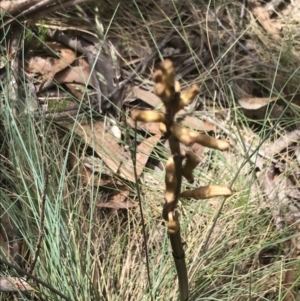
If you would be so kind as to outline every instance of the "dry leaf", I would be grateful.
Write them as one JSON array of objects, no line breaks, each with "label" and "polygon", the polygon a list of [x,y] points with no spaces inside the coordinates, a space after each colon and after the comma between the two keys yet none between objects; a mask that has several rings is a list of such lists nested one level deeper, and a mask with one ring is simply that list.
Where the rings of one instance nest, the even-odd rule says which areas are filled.
[{"label": "dry leaf", "polygon": [[258,21],[268,34],[269,33],[274,39],[278,40],[282,40],[279,34],[279,31],[275,28],[270,19],[270,17],[268,11],[261,5],[259,0],[248,0],[248,5],[251,10],[253,14],[257,19]]},{"label": "dry leaf", "polygon": [[[159,124],[155,122],[149,122],[149,123],[138,121],[137,124],[137,129],[139,130],[143,130],[146,132],[156,135],[160,135],[161,133],[161,131],[159,129]],[[127,118],[126,122],[133,128],[135,128],[135,123],[131,118]]]},{"label": "dry leaf", "polygon": [[106,186],[112,183],[112,179],[102,179],[101,176],[98,175],[92,172],[91,170],[84,166],[82,166],[81,171],[81,178],[84,183],[89,185],[92,186],[98,187],[101,186]]},{"label": "dry leaf", "polygon": [[129,191],[120,191],[122,192],[117,192],[111,195],[108,199],[108,201],[101,203],[97,204],[97,207],[102,207],[118,209],[125,208],[128,204],[128,202],[126,202],[129,195]]},{"label": "dry leaf", "polygon": [[159,97],[152,93],[148,91],[146,91],[140,88],[135,86],[134,88],[133,86],[131,93],[131,97],[135,98],[135,99],[139,98],[140,99],[154,108],[155,108],[161,104],[163,104],[162,103]]},{"label": "dry leaf", "polygon": [[31,291],[35,290],[22,278],[18,277],[7,277],[5,278],[1,277],[0,280],[0,292],[10,292],[27,291]]},{"label": "dry leaf", "polygon": [[53,79],[55,74],[61,71],[66,68],[75,61],[76,55],[74,51],[58,43],[53,43],[47,42],[47,46],[53,51],[53,55],[58,52],[60,57],[61,58],[56,58],[52,56],[50,57],[44,57],[36,56],[29,59],[26,63],[25,70],[30,73],[39,73],[43,75],[44,81],[48,82]]},{"label": "dry leaf", "polygon": [[112,180],[111,178],[107,179],[102,179],[101,176],[103,175],[98,175],[91,171],[91,169],[90,169],[78,161],[80,161],[76,154],[76,147],[74,142],[73,142],[70,148],[69,159],[70,164],[74,170],[76,174],[81,176],[82,182],[88,185],[99,187],[97,186],[106,186],[110,184],[111,184]]},{"label": "dry leaf", "polygon": [[78,100],[82,100],[83,94],[81,90],[79,89],[78,88],[78,84],[68,83],[65,84],[66,86],[69,90]]},{"label": "dry leaf", "polygon": [[[63,70],[72,64],[76,58],[76,55],[74,51],[58,43],[54,42],[47,42],[47,46],[45,46],[46,52],[49,52],[49,47],[51,50],[49,54],[53,56],[43,57],[38,56],[32,57],[26,61],[25,68],[26,72],[36,74],[42,74],[38,81],[35,87],[36,91],[39,92],[51,85],[51,83],[54,78],[55,74]],[[54,57],[58,52],[59,58]]]},{"label": "dry leaf", "polygon": [[275,141],[271,143],[264,143],[264,145],[261,149],[262,153],[263,152],[268,156],[273,158],[275,155],[276,157],[281,156],[281,154],[284,150],[288,150],[293,144],[298,144],[300,140],[300,130],[298,129],[288,132]]},{"label": "dry leaf", "polygon": [[242,98],[238,100],[239,105],[244,109],[251,110],[257,110],[261,108],[266,106],[272,102],[278,100],[278,97],[251,97],[247,98]]},{"label": "dry leaf", "polygon": [[[133,166],[132,161],[129,154],[125,154],[122,147],[119,145],[119,141],[110,131],[106,129],[105,123],[102,121],[96,121],[93,125],[82,122],[82,124],[76,123],[74,130],[74,132],[78,135],[91,147],[95,150],[97,154],[111,170],[114,173],[125,179],[130,181],[135,182],[135,178],[133,170]],[[63,122],[57,122],[62,126],[70,130],[73,130],[73,125],[69,123]],[[137,160],[137,166],[138,176],[140,175],[144,167]]]},{"label": "dry leaf", "polygon": [[[200,131],[206,132],[215,131],[215,125],[207,121],[200,120],[199,118],[191,116],[186,116],[182,122],[180,124],[185,125],[183,126],[189,127],[195,130]],[[180,117],[181,110],[178,114],[178,117]]]},{"label": "dry leaf", "polygon": [[286,106],[288,104],[286,103],[291,103],[295,105],[300,106],[300,94],[290,94],[285,96],[277,97],[263,97],[259,98],[257,97],[252,97],[242,98],[238,100],[238,102],[242,108],[249,110],[257,110],[261,108],[266,106],[272,102],[276,102],[280,105]]},{"label": "dry leaf", "polygon": [[139,145],[137,148],[137,152],[136,157],[137,162],[139,162],[139,167],[138,165],[137,172],[139,176],[142,173],[145,166],[154,148],[159,141],[161,137],[161,134],[157,134],[157,135],[150,137],[146,139],[141,143]]},{"label": "dry leaf", "polygon": [[60,84],[65,83],[77,83],[82,84],[85,86],[89,85],[93,86],[94,85],[92,77],[90,75],[90,68],[88,63],[82,58],[76,59],[78,66],[72,66],[63,70],[55,75],[54,79]]},{"label": "dry leaf", "polygon": [[117,209],[126,209],[133,208],[137,206],[137,204],[133,203],[128,200],[125,200],[121,202],[119,201],[112,200],[104,203],[100,203],[95,206],[102,208]]},{"label": "dry leaf", "polygon": [[127,209],[132,208],[137,206],[137,204],[132,202],[128,199],[129,195],[129,191],[127,186],[123,184],[114,184],[114,189],[105,202],[101,202],[96,204],[96,206],[101,208],[120,209]]}]

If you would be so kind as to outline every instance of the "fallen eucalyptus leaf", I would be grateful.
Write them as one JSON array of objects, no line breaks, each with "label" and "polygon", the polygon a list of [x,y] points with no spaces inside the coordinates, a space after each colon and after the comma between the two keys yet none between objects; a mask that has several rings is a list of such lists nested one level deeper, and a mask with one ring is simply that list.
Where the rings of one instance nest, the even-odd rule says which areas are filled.
[{"label": "fallen eucalyptus leaf", "polygon": [[268,104],[277,100],[278,100],[278,97],[248,97],[246,98],[242,98],[238,100],[239,105],[244,109],[251,110],[257,110],[263,107],[268,105]]}]

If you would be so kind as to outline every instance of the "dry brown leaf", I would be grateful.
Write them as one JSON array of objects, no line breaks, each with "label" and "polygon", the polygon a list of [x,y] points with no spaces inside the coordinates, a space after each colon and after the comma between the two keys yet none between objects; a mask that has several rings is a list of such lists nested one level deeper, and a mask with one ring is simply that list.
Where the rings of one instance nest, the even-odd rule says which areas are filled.
[{"label": "dry brown leaf", "polygon": [[257,172],[259,182],[266,196],[268,201],[271,202],[270,207],[274,209],[272,213],[275,223],[276,227],[279,231],[292,224],[299,219],[299,209],[297,203],[300,197],[299,188],[295,182],[292,176],[289,176],[289,174],[283,173],[278,174],[278,171],[275,167],[273,163],[266,171]]},{"label": "dry brown leaf", "polygon": [[36,73],[40,73],[47,77],[49,74],[53,75],[64,69],[74,62],[76,58],[76,55],[74,51],[56,42],[47,42],[47,51],[49,52],[49,47],[53,52],[49,53],[53,55],[58,52],[60,57],[59,59],[52,57],[40,57],[38,56],[30,58],[26,65],[25,70],[28,72]]},{"label": "dry brown leaf", "polygon": [[263,107],[264,107],[274,101],[278,100],[278,97],[251,97],[247,98],[242,98],[238,100],[239,105],[244,109],[249,110],[257,110]]},{"label": "dry brown leaf", "polygon": [[155,135],[161,135],[161,131],[159,129],[159,123],[151,122],[149,123],[144,123],[142,126],[144,130]]},{"label": "dry brown leaf", "polygon": [[[82,124],[76,123],[74,130],[76,134],[80,136],[87,144],[95,150],[97,154],[111,170],[113,173],[117,174],[121,177],[130,181],[135,182],[135,177],[133,171],[133,167],[132,160],[127,156],[125,154],[122,147],[119,145],[119,141],[110,131],[106,129],[104,121],[96,121],[93,125],[82,122]],[[57,122],[62,126],[70,130],[74,129],[72,124],[64,122]],[[137,160],[137,171],[140,172],[144,169]],[[140,174],[138,172],[138,177]]]},{"label": "dry brown leaf", "polygon": [[[286,258],[289,262],[295,261],[300,252],[300,246],[298,237],[299,233],[299,206],[300,194],[298,178],[295,174],[298,164],[292,163],[293,159],[298,147],[295,148],[299,139],[299,130],[296,130],[281,137],[268,146],[270,157],[276,156],[276,158],[282,155],[285,156],[282,161],[276,164],[272,164],[267,168],[265,169],[263,164],[259,163],[263,159],[258,160],[260,168],[257,168],[257,174],[260,185],[266,196],[267,202],[269,203],[268,207],[272,208],[272,214],[277,230],[281,231],[283,229],[288,230],[288,236],[293,238],[284,241]],[[295,292],[293,287],[297,277],[297,268],[296,264],[290,264],[285,274],[285,276],[282,280],[282,285],[286,294],[283,300],[288,301],[296,300],[295,295],[294,297]],[[280,163],[285,161],[287,165],[293,166],[293,169],[287,168],[280,169]]]},{"label": "dry brown leaf", "polygon": [[102,179],[100,175],[95,174],[88,168],[82,163],[79,162],[79,159],[76,154],[76,147],[74,142],[73,142],[70,148],[69,159],[70,164],[74,170],[74,172],[79,176],[80,174],[83,183],[84,183],[91,186],[97,186],[95,187],[102,186],[106,186],[112,183],[112,179],[111,178],[107,179]]},{"label": "dry brown leaf", "polygon": [[81,100],[83,95],[83,94],[79,88],[78,90],[78,84],[68,83],[65,84],[66,86],[73,95],[79,100]]},{"label": "dry brown leaf", "polygon": [[9,292],[28,291],[32,291],[34,290],[31,285],[30,285],[23,279],[19,277],[0,277],[0,292]]},{"label": "dry brown leaf", "polygon": [[54,52],[51,54],[58,53],[60,57],[59,59],[52,56],[47,57],[43,57],[37,56],[31,58],[26,62],[25,71],[31,73],[40,73],[43,77],[41,81],[43,83],[50,83],[53,79],[55,74],[61,71],[69,66],[75,61],[76,55],[74,51],[58,43],[52,42],[47,42],[47,46]]},{"label": "dry brown leaf", "polygon": [[112,179],[102,179],[101,176],[98,175],[93,173],[91,170],[84,166],[82,166],[81,171],[81,178],[84,183],[91,186],[97,186],[95,187],[106,186],[112,183]]},{"label": "dry brown leaf", "polygon": [[64,83],[77,83],[82,84],[85,86],[89,85],[93,86],[93,80],[91,76],[90,75],[90,68],[88,63],[82,58],[80,58],[76,60],[78,66],[74,66],[67,68],[56,74],[54,78],[57,82],[61,84]]},{"label": "dry brown leaf", "polygon": [[88,168],[94,172],[100,173],[102,175],[110,176],[112,173],[106,166],[103,162],[104,161],[100,158],[92,156],[85,156],[82,161],[83,161],[84,166]]},{"label": "dry brown leaf", "polygon": [[257,110],[264,107],[273,102],[278,102],[279,105],[286,105],[287,102],[291,103],[295,105],[300,106],[300,94],[291,94],[286,96],[278,97],[252,97],[242,98],[238,100],[238,102],[243,109],[250,110]]},{"label": "dry brown leaf", "polygon": [[155,108],[161,104],[163,104],[162,103],[159,97],[152,93],[148,91],[146,91],[136,86],[132,88],[131,94],[135,99],[138,98],[140,99],[154,108]]},{"label": "dry brown leaf", "polygon": [[116,192],[110,196],[108,202],[112,202],[116,204],[119,203],[124,203],[128,197],[129,195],[129,191],[119,191],[121,192]]},{"label": "dry brown leaf", "polygon": [[[282,7],[281,12],[282,15],[288,17],[290,21],[291,19],[294,21],[299,21],[300,17],[300,12],[299,7],[300,9],[300,4],[299,0],[293,0],[293,1],[286,3],[285,1],[285,5]],[[282,2],[284,2],[283,0]]]},{"label": "dry brown leaf", "polygon": [[295,129],[294,131],[288,132],[275,141],[270,144],[265,143],[263,147],[261,149],[266,155],[270,157],[279,156],[282,151],[287,150],[292,145],[297,143],[298,144],[300,140],[300,131],[299,129]]},{"label": "dry brown leaf", "polygon": [[[159,129],[159,124],[155,122],[149,122],[149,123],[138,121],[137,124],[137,129],[139,130],[143,130],[147,132],[152,134],[157,135],[161,134],[161,132]],[[133,128],[135,127],[135,123],[131,118],[127,118],[126,122]]]},{"label": "dry brown leaf", "polygon": [[139,145],[137,148],[137,150],[136,159],[139,164],[138,168],[137,169],[137,173],[140,175],[142,173],[145,166],[154,148],[159,141],[161,137],[161,134],[157,134],[157,135],[150,137],[146,139],[141,143]]},{"label": "dry brown leaf", "polygon": [[98,203],[97,204],[96,206],[101,208],[120,209],[127,209],[132,208],[137,206],[137,204],[130,201],[128,197],[129,197],[129,191],[127,186],[122,184],[118,184],[114,187],[114,191],[109,195],[107,201]]},{"label": "dry brown leaf", "polygon": [[[211,131],[215,131],[215,126],[211,123],[207,121],[200,120],[199,118],[192,116],[186,116],[182,122],[180,123],[183,125],[187,127],[189,127],[195,130],[200,131],[207,132]],[[178,115],[180,116],[180,115],[181,110]]]},{"label": "dry brown leaf", "polygon": [[270,18],[268,11],[261,5],[259,0],[248,0],[248,5],[251,10],[253,14],[257,19],[258,21],[265,30],[268,33],[274,38],[277,40],[281,40],[278,29],[274,27],[274,26],[271,21]]},{"label": "dry brown leaf", "polygon": [[124,201],[116,200],[109,200],[111,201],[100,203],[99,202],[96,206],[101,208],[118,209],[126,209],[133,208],[137,206],[137,204],[133,203],[128,200],[122,200]]}]

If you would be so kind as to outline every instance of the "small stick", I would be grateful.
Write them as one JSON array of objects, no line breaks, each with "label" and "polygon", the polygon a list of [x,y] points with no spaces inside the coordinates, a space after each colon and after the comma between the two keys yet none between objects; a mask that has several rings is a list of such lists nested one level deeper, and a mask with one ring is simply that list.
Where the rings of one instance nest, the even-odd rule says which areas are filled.
[{"label": "small stick", "polygon": [[56,0],[43,0],[25,10],[18,15],[14,17],[9,19],[3,23],[0,27],[1,28],[2,28],[7,25],[11,23],[17,19],[21,17],[37,11],[41,9],[49,4],[50,4]]}]

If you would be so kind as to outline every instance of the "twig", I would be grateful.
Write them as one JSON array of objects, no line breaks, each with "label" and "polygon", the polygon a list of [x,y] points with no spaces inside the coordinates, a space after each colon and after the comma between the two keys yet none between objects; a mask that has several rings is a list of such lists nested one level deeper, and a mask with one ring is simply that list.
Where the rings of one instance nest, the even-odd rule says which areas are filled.
[{"label": "twig", "polygon": [[66,10],[67,8],[71,6],[74,7],[76,5],[86,2],[86,0],[69,0],[49,7],[49,10],[47,7],[47,11],[44,12],[48,14],[49,14],[57,11],[62,9]]},{"label": "twig", "polygon": [[9,19],[3,23],[0,27],[1,28],[2,28],[7,25],[11,23],[17,19],[21,17],[37,11],[44,7],[45,6],[49,4],[50,4],[56,0],[43,0],[25,10],[21,13],[18,15],[14,17]]},{"label": "twig", "polygon": [[6,1],[1,0],[3,1],[0,1],[0,13],[1,17],[7,15],[5,14],[13,15],[21,11],[23,11],[30,6],[33,6],[34,4],[39,2],[41,0],[29,0],[31,1],[25,0]]}]

